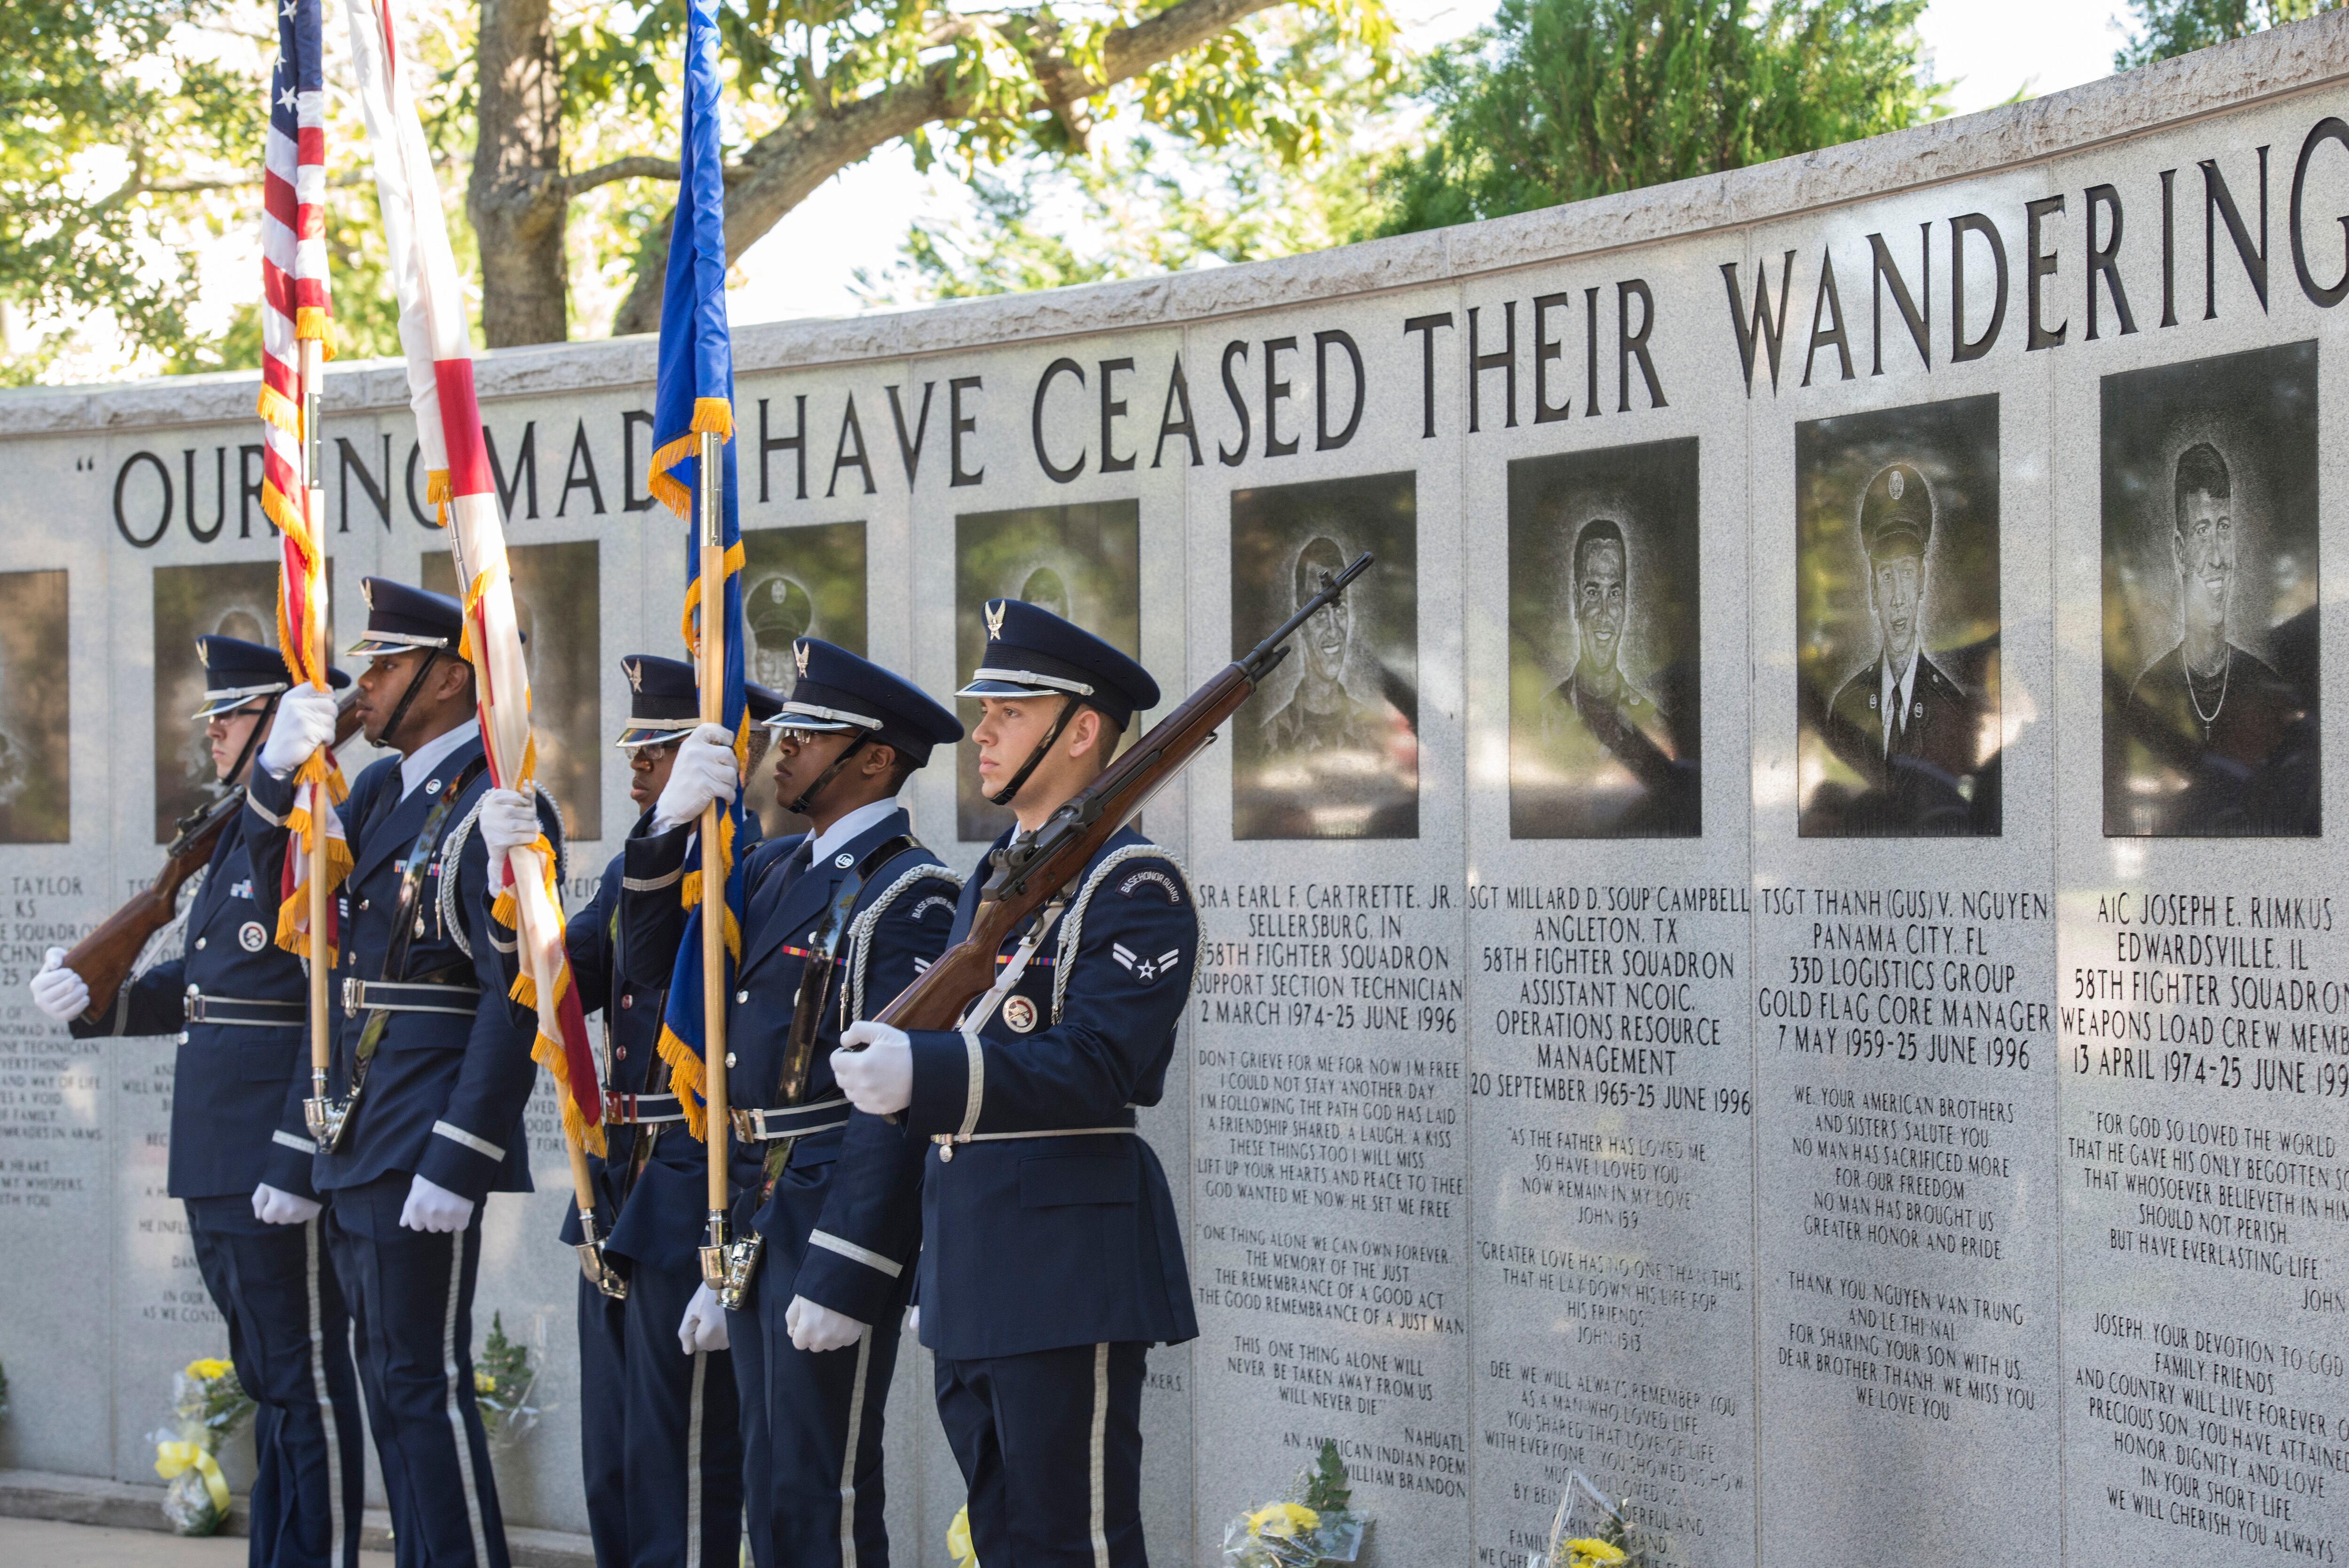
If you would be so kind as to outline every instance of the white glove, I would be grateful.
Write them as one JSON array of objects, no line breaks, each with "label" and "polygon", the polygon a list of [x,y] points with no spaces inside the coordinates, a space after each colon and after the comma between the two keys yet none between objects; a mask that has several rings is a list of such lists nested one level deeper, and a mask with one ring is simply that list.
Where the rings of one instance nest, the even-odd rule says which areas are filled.
[{"label": "white glove", "polygon": [[918,1339],[921,1316],[921,1309],[918,1304],[908,1306],[905,1321],[905,1330]]},{"label": "white glove", "polygon": [[679,1326],[678,1334],[682,1352],[688,1356],[700,1352],[730,1349],[730,1338],[725,1312],[710,1287],[706,1283],[698,1286]]},{"label": "white glove", "polygon": [[286,778],[321,747],[331,744],[336,728],[337,707],[335,696],[303,682],[296,684],[280,698],[273,725],[258,756],[261,766],[275,777]]},{"label": "white glove", "polygon": [[656,804],[654,830],[667,831],[698,819],[705,808],[714,801],[731,802],[740,782],[731,738],[720,724],[703,724],[679,743],[668,780]]},{"label": "white glove", "polygon": [[786,1325],[792,1345],[802,1351],[822,1352],[841,1349],[859,1342],[869,1326],[796,1295],[787,1307]]},{"label": "white glove", "polygon": [[75,972],[63,966],[66,949],[54,946],[47,948],[42,967],[28,985],[36,1006],[52,1020],[64,1024],[79,1017],[88,1011],[91,999],[88,984]]},{"label": "white glove", "polygon": [[472,1201],[443,1188],[419,1174],[414,1177],[399,1222],[401,1227],[426,1233],[447,1233],[461,1231],[469,1222],[475,1206]]},{"label": "white glove", "polygon": [[874,1115],[889,1115],[909,1107],[913,1087],[913,1066],[908,1036],[898,1028],[869,1020],[854,1023],[842,1037],[843,1047],[864,1047],[862,1050],[840,1049],[831,1054],[830,1062],[836,1083],[857,1109]]},{"label": "white glove", "polygon": [[265,1183],[257,1186],[252,1197],[253,1209],[256,1218],[265,1223],[282,1225],[305,1223],[320,1214],[323,1207],[319,1202],[290,1193]]},{"label": "white glove", "polygon": [[484,794],[477,822],[483,842],[494,857],[501,857],[510,850],[530,847],[541,836],[542,829],[532,798],[512,789],[493,789]]}]

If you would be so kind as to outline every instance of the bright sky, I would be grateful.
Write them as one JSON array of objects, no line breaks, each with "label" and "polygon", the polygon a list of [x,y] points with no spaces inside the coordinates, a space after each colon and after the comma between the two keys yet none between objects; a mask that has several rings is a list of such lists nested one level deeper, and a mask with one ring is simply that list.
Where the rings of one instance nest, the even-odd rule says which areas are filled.
[{"label": "bright sky", "polygon": [[[878,273],[896,259],[898,244],[914,219],[960,211],[965,201],[951,177],[917,175],[909,154],[901,147],[885,150],[821,189],[745,254],[741,264],[748,281],[730,294],[730,315],[737,323],[850,314],[861,308],[850,284],[857,268]],[[1959,113],[1970,112],[2002,102],[2027,83],[2036,97],[2105,77],[2127,29],[2115,20],[2126,0],[1932,0],[1922,23],[1939,79],[1959,81],[1952,99]],[[1414,49],[1457,37],[1491,20],[1495,0],[1390,0]]]}]

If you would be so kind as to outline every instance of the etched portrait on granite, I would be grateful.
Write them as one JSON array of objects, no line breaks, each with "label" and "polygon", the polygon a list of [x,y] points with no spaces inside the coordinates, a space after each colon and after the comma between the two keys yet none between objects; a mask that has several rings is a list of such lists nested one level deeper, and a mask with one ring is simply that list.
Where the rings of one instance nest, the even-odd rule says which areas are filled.
[{"label": "etched portrait on granite", "polygon": [[205,727],[190,717],[202,706],[207,679],[195,638],[201,635],[222,635],[274,647],[279,645],[276,603],[279,568],[274,560],[157,567],[152,574],[154,789],[154,841],[168,844],[175,836],[178,820],[208,807],[220,794]]},{"label": "etched portrait on granite", "polygon": [[[1040,605],[1138,658],[1140,655],[1140,503],[1130,500],[968,514],[957,518],[956,657],[957,683],[981,664],[987,640],[983,609],[990,599],[1018,599]],[[980,787],[975,747],[957,748],[957,833],[962,841],[990,841],[1012,824],[1010,810],[989,803]],[[978,724],[981,707],[976,699],[957,699],[957,712],[967,729]],[[1147,727],[1148,717],[1137,713],[1125,740]]]},{"label": "etched portrait on granite", "polygon": [[1233,656],[1244,655],[1364,550],[1374,553],[1376,564],[1295,634],[1285,659],[1234,727],[1233,837],[1241,840],[1344,838],[1411,839],[1418,836],[1417,582],[1415,474],[1407,472],[1235,490],[1231,501]]},{"label": "etched portrait on granite", "polygon": [[[865,523],[851,521],[800,527],[744,530],[745,678],[789,698],[799,678],[792,644],[801,636],[814,636],[864,656],[867,647]],[[776,799],[772,767],[756,766],[745,787],[745,807],[760,818],[763,833],[770,837],[806,830],[807,820],[786,811]]]},{"label": "etched portrait on granite", "polygon": [[2309,342],[2110,376],[2101,382],[2102,444],[2104,830],[2108,837],[2318,837],[2321,828],[2316,344]]},{"label": "etched portrait on granite", "polygon": [[1513,839],[1692,838],[1701,833],[1699,628],[1698,447],[1693,438],[1516,460],[1509,465],[1510,820]]},{"label": "etched portrait on granite", "polygon": [[1806,421],[1796,425],[1798,825],[1803,837],[1997,836],[2001,831],[2000,585],[1998,397],[1992,395]]},{"label": "etched portrait on granite", "polygon": [[65,843],[70,837],[67,573],[64,569],[0,573],[0,843]]},{"label": "etched portrait on granite", "polygon": [[[510,546],[508,555],[517,625],[524,636],[523,654],[530,684],[537,782],[552,795],[563,815],[567,841],[598,840],[602,833],[603,730],[600,701],[602,669],[599,545],[593,540]],[[435,592],[458,594],[452,561],[447,552],[432,552],[423,557],[421,586]]]}]

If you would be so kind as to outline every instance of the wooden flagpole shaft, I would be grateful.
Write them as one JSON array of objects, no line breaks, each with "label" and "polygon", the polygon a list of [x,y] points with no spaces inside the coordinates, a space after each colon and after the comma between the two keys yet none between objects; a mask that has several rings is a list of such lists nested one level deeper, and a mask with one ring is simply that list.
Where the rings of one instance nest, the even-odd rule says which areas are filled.
[{"label": "wooden flagpole shaft", "polygon": [[[323,1099],[329,1059],[327,1031],[330,970],[326,945],[328,903],[328,868],[326,792],[323,786],[314,789],[307,885],[310,950],[308,1005],[314,1090]],[[323,346],[317,339],[303,339],[298,346],[304,397],[301,448],[305,506],[311,541],[322,552],[324,504],[321,421]],[[309,634],[311,668],[323,673],[327,663],[326,615],[317,612],[316,634]]]},{"label": "wooden flagpole shaft", "polygon": [[[727,1071],[724,918],[726,892],[719,851],[722,808],[715,802],[704,810],[700,828],[702,1003],[709,1161],[708,1191],[711,1214],[720,1214],[729,1205],[728,1156],[729,1114]],[[726,572],[721,488],[721,438],[710,431],[699,435],[698,535],[700,543],[699,676],[700,718],[706,723],[724,723],[725,620],[723,607]]]}]

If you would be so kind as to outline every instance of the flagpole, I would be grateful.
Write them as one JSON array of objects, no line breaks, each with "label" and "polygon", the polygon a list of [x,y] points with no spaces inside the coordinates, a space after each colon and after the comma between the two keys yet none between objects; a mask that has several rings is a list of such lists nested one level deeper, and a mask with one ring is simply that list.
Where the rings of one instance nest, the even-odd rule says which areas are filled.
[{"label": "flagpole", "polygon": [[[730,1199],[728,1142],[730,1128],[726,1037],[726,874],[719,854],[722,807],[714,801],[702,812],[699,845],[702,870],[700,933],[709,1233],[712,1244],[722,1243]],[[699,702],[701,722],[722,724],[725,719],[726,553],[722,500],[721,435],[706,430],[698,435],[700,634]]]},{"label": "flagpole", "polygon": [[[328,1029],[329,951],[326,943],[329,877],[326,788],[323,781],[313,786],[307,886],[310,962],[308,1007],[314,1093],[322,1103],[326,1099],[329,1055]],[[299,342],[299,363],[303,391],[301,453],[303,494],[310,539],[316,552],[318,583],[325,582],[324,549],[323,438],[321,427],[323,343],[314,336]],[[300,629],[309,642],[308,660],[323,684],[328,659],[326,608],[305,589],[315,626]]]}]

